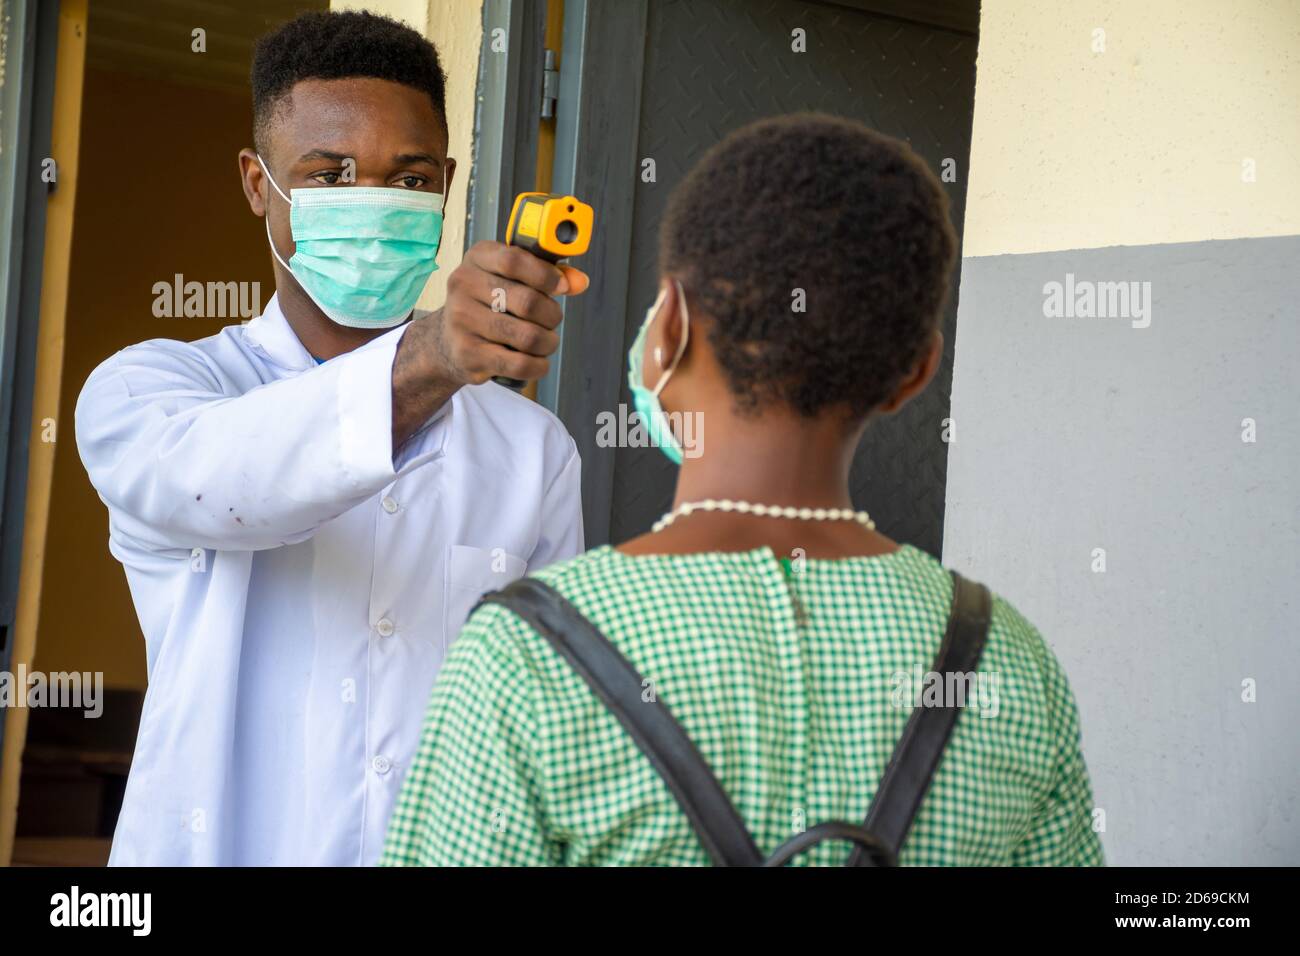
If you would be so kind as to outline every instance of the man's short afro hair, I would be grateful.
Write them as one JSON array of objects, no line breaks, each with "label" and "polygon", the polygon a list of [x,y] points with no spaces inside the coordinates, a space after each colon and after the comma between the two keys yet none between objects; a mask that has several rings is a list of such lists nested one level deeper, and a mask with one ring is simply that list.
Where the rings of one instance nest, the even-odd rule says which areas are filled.
[{"label": "man's short afro hair", "polygon": [[435,46],[413,29],[393,19],[363,11],[306,12],[259,39],[254,52],[251,74],[255,140],[260,151],[265,147],[266,129],[277,105],[296,83],[306,79],[377,78],[400,83],[428,94],[439,117],[446,123],[445,78]]},{"label": "man's short afro hair", "polygon": [[742,413],[776,401],[809,418],[834,408],[855,419],[886,401],[922,355],[943,309],[957,246],[946,195],[936,176],[907,144],[853,121],[824,114],[806,113],[761,120],[735,131],[709,150],[673,192],[660,233],[661,272],[679,278],[709,317],[709,340]]}]

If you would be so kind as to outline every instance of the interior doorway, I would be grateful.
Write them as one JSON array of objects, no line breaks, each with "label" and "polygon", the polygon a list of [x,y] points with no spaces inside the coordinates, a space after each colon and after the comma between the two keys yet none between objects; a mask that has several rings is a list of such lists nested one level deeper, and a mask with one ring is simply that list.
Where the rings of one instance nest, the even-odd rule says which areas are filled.
[{"label": "interior doorway", "polygon": [[102,716],[86,720],[81,710],[30,708],[19,782],[17,824],[12,863],[16,865],[103,865],[124,790],[146,685],[144,645],[124,573],[108,551],[107,515],[79,463],[71,426],[77,395],[92,369],[116,350],[150,338],[197,339],[214,333],[232,320],[156,316],[154,287],[158,282],[244,280],[271,294],[274,284],[262,222],[250,214],[241,194],[236,159],[239,148],[252,144],[249,66],[255,38],[301,12],[328,9],[328,0],[90,0],[86,22],[84,81],[81,92],[75,211],[66,281],[66,319],[58,406],[61,431],[55,446],[32,671],[102,675]]}]

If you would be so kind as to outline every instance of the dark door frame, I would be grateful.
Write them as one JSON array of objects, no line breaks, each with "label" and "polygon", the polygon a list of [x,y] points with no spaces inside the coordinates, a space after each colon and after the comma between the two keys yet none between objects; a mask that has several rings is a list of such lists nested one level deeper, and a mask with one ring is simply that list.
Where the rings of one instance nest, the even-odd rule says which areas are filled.
[{"label": "dark door frame", "polygon": [[[55,186],[42,181],[41,164],[51,148],[59,10],[58,0],[8,0],[9,33],[5,40],[6,78],[0,91],[0,123],[7,148],[0,159],[0,298],[0,590],[0,670],[10,671],[22,554],[37,338],[39,321],[47,197]],[[0,749],[3,745],[5,721],[0,718]]]},{"label": "dark door frame", "polygon": [[[467,202],[466,248],[478,241],[503,238],[514,195],[533,190],[536,179],[539,121],[543,82],[546,0],[485,0],[474,126],[473,171]],[[502,49],[494,49],[494,32],[505,30]]]},{"label": "dark door frame", "polygon": [[595,0],[566,0],[562,59],[560,73],[553,188],[592,203],[597,214],[592,244],[581,264],[584,271],[599,278],[583,296],[565,300],[560,349],[547,376],[539,386],[539,399],[560,417],[575,440],[581,457],[584,526],[588,541],[608,541],[616,450],[596,445],[595,413],[617,407],[623,375],[624,320],[629,290],[643,68],[649,0],[621,0],[616,4]]}]

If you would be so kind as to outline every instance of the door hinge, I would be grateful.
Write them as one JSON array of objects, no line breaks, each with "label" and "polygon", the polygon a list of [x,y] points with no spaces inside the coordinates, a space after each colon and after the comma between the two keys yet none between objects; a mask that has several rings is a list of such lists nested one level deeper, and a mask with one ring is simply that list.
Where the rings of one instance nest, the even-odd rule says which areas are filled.
[{"label": "door hinge", "polygon": [[541,119],[548,119],[554,118],[558,100],[559,84],[559,74],[556,67],[557,57],[555,50],[545,49],[544,54],[543,83],[541,109]]}]

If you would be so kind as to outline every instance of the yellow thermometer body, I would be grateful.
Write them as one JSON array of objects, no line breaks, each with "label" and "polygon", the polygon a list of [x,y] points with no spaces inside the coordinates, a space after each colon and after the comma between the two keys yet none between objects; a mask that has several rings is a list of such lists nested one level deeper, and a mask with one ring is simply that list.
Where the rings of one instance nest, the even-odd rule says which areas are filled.
[{"label": "yellow thermometer body", "polygon": [[[593,208],[573,196],[536,192],[524,192],[516,197],[507,226],[505,244],[519,247],[549,262],[581,255],[588,250],[594,221]],[[524,381],[503,377],[495,377],[498,383],[517,390],[524,387]]]},{"label": "yellow thermometer body", "polygon": [[571,196],[535,192],[518,194],[513,207],[507,228],[506,244],[517,246],[551,262],[584,254],[589,247],[594,218],[592,207]]}]

